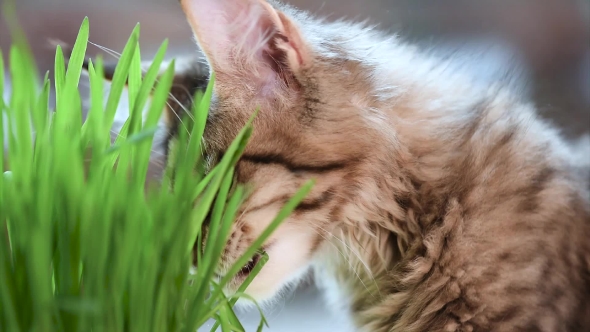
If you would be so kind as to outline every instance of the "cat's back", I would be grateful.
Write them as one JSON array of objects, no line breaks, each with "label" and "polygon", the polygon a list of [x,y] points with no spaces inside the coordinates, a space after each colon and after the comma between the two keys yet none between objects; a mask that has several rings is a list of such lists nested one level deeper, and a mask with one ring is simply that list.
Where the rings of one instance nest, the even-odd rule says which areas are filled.
[{"label": "cat's back", "polygon": [[[574,168],[567,146],[554,129],[537,117],[533,106],[514,99],[500,89],[471,107],[465,125],[452,127],[453,134],[441,135],[432,143],[437,152],[418,154],[414,161],[423,167],[414,173],[418,205],[413,212],[422,211],[426,231],[421,244],[424,256],[408,257],[405,263],[399,265],[401,280],[410,291],[394,326],[397,331],[590,331],[590,201],[587,187]],[[399,308],[399,303],[389,303]]]},{"label": "cat's back", "polygon": [[[392,191],[404,194],[391,204],[400,206],[404,213],[400,223],[412,223],[420,230],[402,260],[381,283],[381,290],[389,293],[379,305],[371,307],[366,313],[368,331],[590,331],[590,199],[587,177],[590,168],[575,159],[571,148],[554,127],[540,118],[536,109],[519,91],[507,88],[502,83],[472,86],[468,73],[455,73],[445,64],[409,49],[410,56],[397,56],[398,62],[375,61],[375,91],[384,91],[388,87],[399,87],[398,92],[371,105],[389,115],[391,129],[396,135],[396,160],[397,168],[391,182]],[[377,178],[383,177],[383,169],[370,168]],[[400,183],[394,180],[401,172],[405,177]],[[405,54],[406,50],[400,47],[395,54]],[[382,54],[391,54],[385,47]]]},{"label": "cat's back", "polygon": [[[456,278],[461,291],[458,301],[448,303],[445,310],[473,324],[474,330],[515,331],[590,331],[590,205],[587,192],[566,162],[555,155],[550,144],[527,142],[527,133],[511,132],[519,128],[515,126],[507,129],[501,136],[482,144],[490,146],[483,153],[479,150],[481,162],[477,175],[470,175],[467,167],[458,183],[473,188],[466,191],[461,204],[450,205],[445,220],[456,227],[445,236],[453,238],[448,245],[448,257],[441,253],[440,268],[466,275]],[[474,309],[479,304],[480,316]]]},{"label": "cat's back", "polygon": [[[472,146],[461,163],[464,170],[457,182],[467,187],[460,209],[465,222],[462,239],[456,241],[455,257],[447,262],[450,266],[464,261],[466,277],[460,283],[463,288],[461,305],[449,305],[447,310],[475,314],[472,320],[481,330],[510,331],[590,331],[590,203],[587,188],[576,172],[567,145],[551,126],[539,119],[532,106],[519,103],[501,103],[485,106],[471,142]],[[478,302],[478,297],[485,313],[478,320],[478,315],[462,306]]]}]

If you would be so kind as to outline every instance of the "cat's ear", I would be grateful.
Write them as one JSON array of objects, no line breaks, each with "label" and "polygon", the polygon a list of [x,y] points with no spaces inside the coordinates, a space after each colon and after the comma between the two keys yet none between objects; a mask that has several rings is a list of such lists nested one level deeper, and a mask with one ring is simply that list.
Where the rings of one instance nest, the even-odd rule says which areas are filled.
[{"label": "cat's ear", "polygon": [[235,75],[244,74],[249,77],[272,81],[286,72],[296,75],[301,69],[310,64],[310,52],[294,22],[284,13],[274,8],[264,0],[181,0],[182,7],[194,32],[200,47],[206,55],[214,71],[218,73],[226,72]]}]

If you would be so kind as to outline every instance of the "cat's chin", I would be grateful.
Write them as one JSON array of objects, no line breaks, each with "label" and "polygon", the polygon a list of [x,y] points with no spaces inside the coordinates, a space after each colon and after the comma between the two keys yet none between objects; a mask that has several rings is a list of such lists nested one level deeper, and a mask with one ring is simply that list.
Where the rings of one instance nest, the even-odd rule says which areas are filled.
[{"label": "cat's chin", "polygon": [[[275,231],[273,238],[266,247],[265,251],[268,255],[268,260],[251,282],[245,291],[246,296],[259,304],[271,303],[289,293],[307,276],[311,266],[310,252],[317,234],[313,229],[287,223]],[[227,285],[226,294],[234,294],[253,269],[248,265]],[[240,301],[248,303],[247,298]]]}]

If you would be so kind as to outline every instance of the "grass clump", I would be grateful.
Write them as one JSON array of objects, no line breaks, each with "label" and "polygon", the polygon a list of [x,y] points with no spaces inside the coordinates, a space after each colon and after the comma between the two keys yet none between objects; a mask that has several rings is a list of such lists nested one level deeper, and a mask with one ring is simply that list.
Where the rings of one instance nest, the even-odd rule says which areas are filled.
[{"label": "grass clump", "polygon": [[[261,244],[311,189],[311,183],[303,187],[283,209],[269,228],[235,265],[226,278],[219,283],[213,282],[213,275],[237,213],[247,194],[242,186],[232,186],[234,165],[244,149],[252,130],[251,122],[244,127],[217,166],[207,174],[203,166],[201,142],[211,95],[211,84],[205,93],[197,96],[192,110],[194,119],[176,142],[173,156],[160,185],[146,189],[145,185],[153,135],[167,99],[174,73],[174,61],[159,78],[157,73],[166,52],[166,42],[162,45],[148,71],[143,74],[140,68],[139,25],[132,33],[119,61],[106,104],[103,95],[103,67],[100,58],[89,66],[91,105],[87,118],[82,120],[81,99],[78,89],[90,26],[85,18],[67,65],[61,49],[57,47],[53,80],[46,75],[40,85],[31,54],[23,41],[15,43],[8,53],[12,90],[8,100],[0,100],[0,148],[5,158],[0,159],[0,169],[6,170],[0,181],[0,331],[195,331],[213,317],[224,332],[245,330],[231,309],[237,297],[227,298],[220,289],[252,256]],[[126,81],[128,85],[130,115],[115,143],[111,142],[110,131]],[[211,228],[195,274],[188,274],[194,241],[201,241],[201,225],[210,214]],[[56,94],[56,109],[50,110],[49,94],[52,84]],[[4,77],[4,57],[0,50],[0,78]],[[242,287],[241,292],[261,267],[260,263]],[[5,94],[0,79],[0,97]]]}]

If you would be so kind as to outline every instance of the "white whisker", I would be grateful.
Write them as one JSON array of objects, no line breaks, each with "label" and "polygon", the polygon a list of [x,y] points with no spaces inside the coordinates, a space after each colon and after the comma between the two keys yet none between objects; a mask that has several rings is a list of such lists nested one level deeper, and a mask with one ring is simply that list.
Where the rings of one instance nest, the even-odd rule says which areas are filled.
[{"label": "white whisker", "polygon": [[[171,99],[176,102],[179,107],[184,111],[184,113],[188,115],[190,119],[194,121],[194,117],[192,113],[177,99],[174,95],[170,94]],[[192,104],[192,101],[191,102]]]},{"label": "white whisker", "polygon": [[[190,139],[190,133],[187,127],[182,120],[182,119],[176,112],[172,111],[172,112],[179,121],[182,126],[189,136],[188,136]],[[166,102],[166,104],[171,110],[172,108],[172,107],[169,102]]]},{"label": "white whisker", "polygon": [[108,48],[104,46],[88,41],[88,43],[98,48],[112,56],[116,58],[116,59],[120,59],[121,55],[121,53],[119,53],[114,50]]}]

